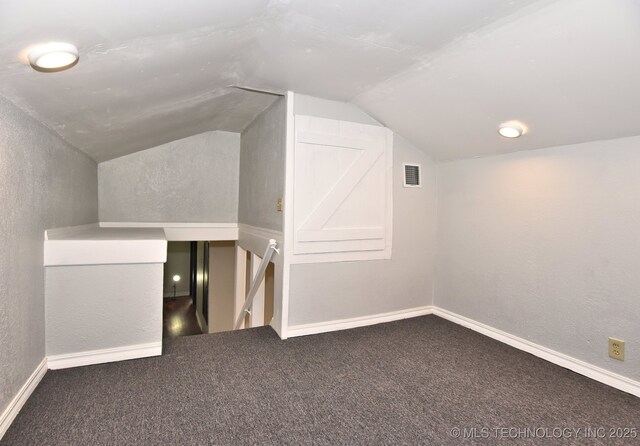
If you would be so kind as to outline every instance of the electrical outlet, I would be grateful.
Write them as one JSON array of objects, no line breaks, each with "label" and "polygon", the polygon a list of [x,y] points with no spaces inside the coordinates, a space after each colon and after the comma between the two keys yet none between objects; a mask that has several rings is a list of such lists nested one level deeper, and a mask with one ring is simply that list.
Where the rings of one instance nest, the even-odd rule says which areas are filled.
[{"label": "electrical outlet", "polygon": [[277,200],[277,204],[276,208],[278,212],[282,212],[283,210],[283,202],[282,198],[278,198]]},{"label": "electrical outlet", "polygon": [[624,359],[624,342],[625,341],[609,337],[609,356],[612,358],[623,361]]}]

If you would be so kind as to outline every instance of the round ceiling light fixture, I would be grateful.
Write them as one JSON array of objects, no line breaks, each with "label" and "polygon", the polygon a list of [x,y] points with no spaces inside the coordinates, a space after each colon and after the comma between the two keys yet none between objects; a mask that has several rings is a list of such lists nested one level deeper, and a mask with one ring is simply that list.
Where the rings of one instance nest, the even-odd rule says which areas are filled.
[{"label": "round ceiling light fixture", "polygon": [[72,44],[60,42],[50,42],[45,44],[39,45],[31,49],[28,53],[28,58],[29,62],[33,68],[39,71],[50,72],[61,71],[72,67],[78,62],[79,58],[78,49]]},{"label": "round ceiling light fixture", "polygon": [[514,121],[510,121],[500,124],[498,129],[498,133],[502,136],[506,138],[517,138],[521,136],[526,133],[526,126],[520,122]]}]

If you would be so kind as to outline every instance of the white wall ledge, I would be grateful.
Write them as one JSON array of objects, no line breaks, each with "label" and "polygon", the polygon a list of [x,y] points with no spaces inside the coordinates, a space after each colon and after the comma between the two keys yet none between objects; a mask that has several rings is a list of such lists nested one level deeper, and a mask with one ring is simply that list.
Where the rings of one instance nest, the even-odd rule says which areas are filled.
[{"label": "white wall ledge", "polygon": [[216,222],[202,223],[172,222],[100,222],[99,226],[103,228],[159,228],[163,230],[167,241],[192,241],[205,240],[226,241],[238,239],[238,223],[214,223]]},{"label": "white wall ledge", "polygon": [[160,228],[104,228],[96,224],[53,229],[45,231],[44,252],[44,266],[96,265],[113,264],[127,264],[162,263],[166,262],[167,246],[167,241],[164,231]]}]

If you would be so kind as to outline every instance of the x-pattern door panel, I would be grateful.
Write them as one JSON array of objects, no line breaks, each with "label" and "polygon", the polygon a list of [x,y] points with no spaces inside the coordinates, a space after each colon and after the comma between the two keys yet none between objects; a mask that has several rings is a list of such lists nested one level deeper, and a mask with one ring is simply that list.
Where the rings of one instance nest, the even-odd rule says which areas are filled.
[{"label": "x-pattern door panel", "polygon": [[297,115],[294,170],[294,223],[295,227],[294,254],[325,253],[384,250],[390,246],[391,191],[391,132],[383,127]]}]

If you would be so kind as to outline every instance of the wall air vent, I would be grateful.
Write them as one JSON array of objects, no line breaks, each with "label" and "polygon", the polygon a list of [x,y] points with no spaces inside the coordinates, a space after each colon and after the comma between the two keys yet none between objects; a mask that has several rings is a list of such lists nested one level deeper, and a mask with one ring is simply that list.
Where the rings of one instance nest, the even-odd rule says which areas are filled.
[{"label": "wall air vent", "polygon": [[421,187],[421,165],[412,163],[403,163],[404,173],[404,187]]}]

